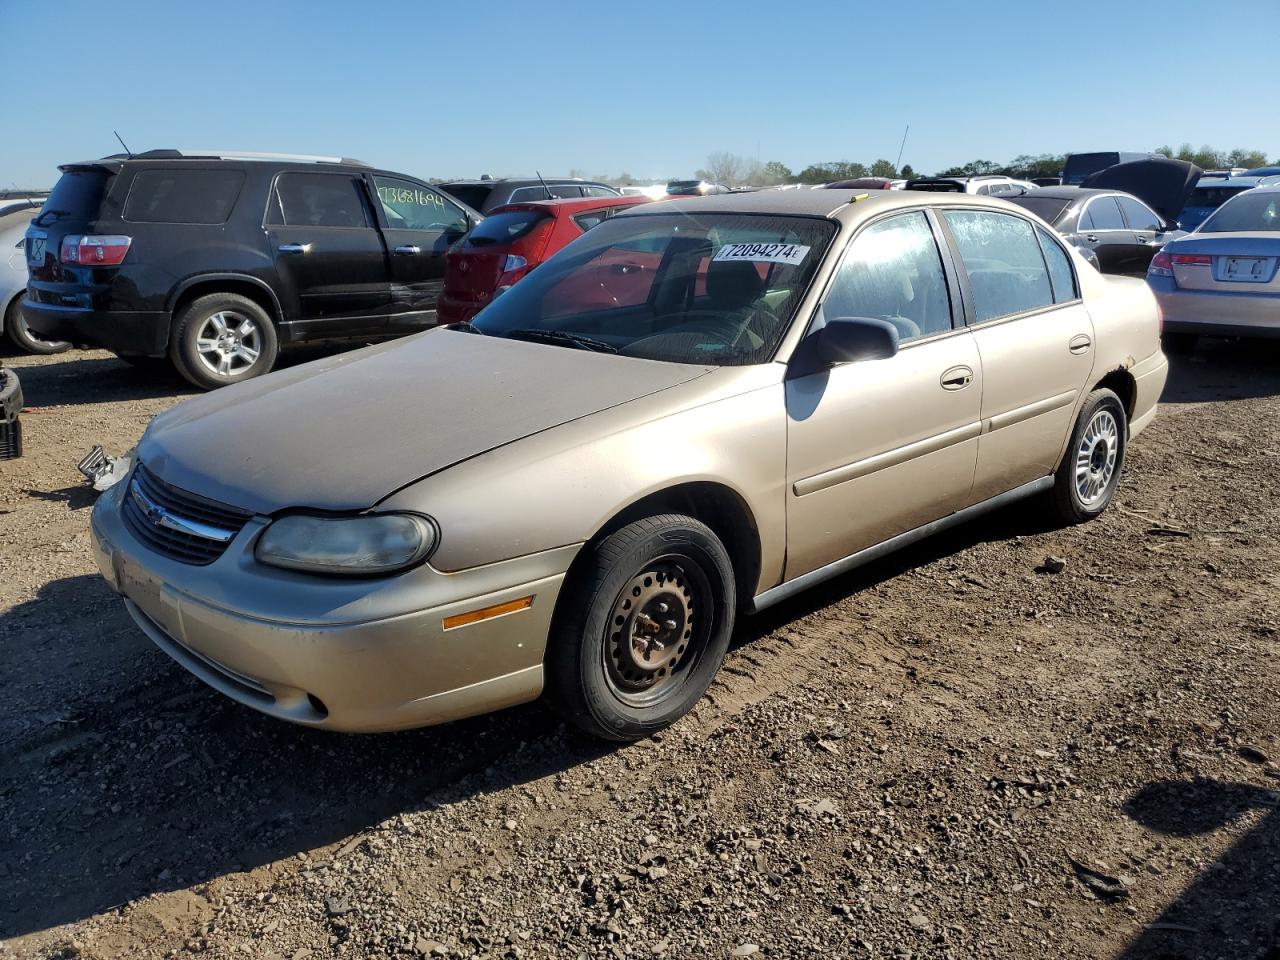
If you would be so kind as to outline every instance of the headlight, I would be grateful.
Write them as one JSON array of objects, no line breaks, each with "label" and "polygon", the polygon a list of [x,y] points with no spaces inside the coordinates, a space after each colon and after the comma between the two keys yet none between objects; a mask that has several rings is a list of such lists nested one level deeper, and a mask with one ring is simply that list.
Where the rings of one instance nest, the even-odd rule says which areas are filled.
[{"label": "headlight", "polygon": [[413,565],[426,557],[436,542],[435,529],[429,521],[418,515],[388,513],[339,518],[298,515],[285,516],[272,523],[258,539],[256,558],[266,564],[309,572],[345,575],[365,575],[394,572]]}]

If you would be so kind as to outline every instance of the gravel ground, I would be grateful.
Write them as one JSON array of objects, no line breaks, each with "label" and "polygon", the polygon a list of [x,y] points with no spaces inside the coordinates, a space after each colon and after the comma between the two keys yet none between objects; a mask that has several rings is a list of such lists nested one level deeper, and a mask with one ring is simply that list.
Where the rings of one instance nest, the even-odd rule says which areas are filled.
[{"label": "gravel ground", "polygon": [[721,677],[693,715],[662,736],[619,750],[584,741],[538,705],[429,730],[361,738],[300,729],[260,716],[203,687],[134,630],[88,558],[87,520],[92,498],[73,465],[94,441],[117,453],[131,445],[152,416],[188,394],[176,381],[149,377],[100,352],[9,359],[27,392],[27,457],[0,465],[0,957],[505,957],[1280,958],[1280,680],[1273,666],[1280,647],[1280,348],[1216,343],[1177,361],[1158,420],[1134,445],[1117,505],[1097,523],[1067,530],[1050,527],[1032,503],[983,519],[743,622]]}]

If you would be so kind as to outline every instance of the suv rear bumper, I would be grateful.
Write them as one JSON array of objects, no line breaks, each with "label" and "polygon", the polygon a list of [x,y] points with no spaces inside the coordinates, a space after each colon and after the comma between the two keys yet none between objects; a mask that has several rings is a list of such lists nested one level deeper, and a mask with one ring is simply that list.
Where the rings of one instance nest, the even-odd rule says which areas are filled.
[{"label": "suv rear bumper", "polygon": [[167,312],[100,311],[85,307],[66,306],[35,302],[28,297],[22,302],[23,313],[31,330],[45,338],[102,347],[117,353],[133,355],[163,356],[169,344],[170,317]]}]

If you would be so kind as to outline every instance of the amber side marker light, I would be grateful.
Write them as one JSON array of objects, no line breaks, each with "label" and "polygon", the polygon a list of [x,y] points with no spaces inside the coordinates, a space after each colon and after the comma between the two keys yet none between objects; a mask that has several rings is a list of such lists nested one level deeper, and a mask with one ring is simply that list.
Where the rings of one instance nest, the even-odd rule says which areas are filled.
[{"label": "amber side marker light", "polygon": [[535,596],[531,595],[526,597],[463,613],[443,618],[442,623],[443,629],[447,631],[486,620],[522,611],[531,608]]}]

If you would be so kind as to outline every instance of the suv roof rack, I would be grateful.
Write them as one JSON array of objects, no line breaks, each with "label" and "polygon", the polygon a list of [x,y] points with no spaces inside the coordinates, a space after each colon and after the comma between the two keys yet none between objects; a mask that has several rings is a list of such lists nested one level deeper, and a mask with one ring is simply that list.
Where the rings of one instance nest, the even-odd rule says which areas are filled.
[{"label": "suv roof rack", "polygon": [[367,167],[372,166],[366,162],[350,158],[335,156],[206,149],[201,150],[165,148],[167,149],[155,149],[130,155],[121,153],[113,154],[103,159],[119,160],[140,159],[146,160],[159,159],[211,159],[343,164]]}]

